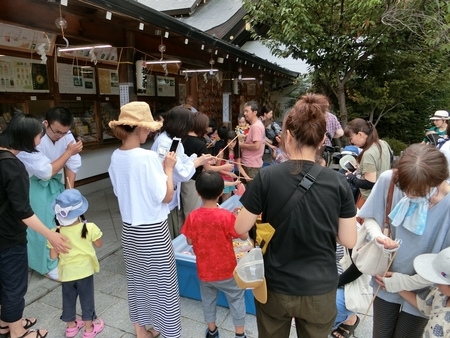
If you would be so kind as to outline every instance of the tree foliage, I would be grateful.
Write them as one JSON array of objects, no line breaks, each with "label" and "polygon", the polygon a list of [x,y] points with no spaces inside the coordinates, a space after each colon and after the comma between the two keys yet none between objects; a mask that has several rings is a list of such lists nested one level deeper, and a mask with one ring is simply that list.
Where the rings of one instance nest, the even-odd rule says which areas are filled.
[{"label": "tree foliage", "polygon": [[[375,72],[377,56],[386,60],[387,55],[396,56],[398,50],[403,58],[439,50],[450,51],[450,5],[448,1],[430,0],[259,0],[243,0],[244,6],[248,13],[246,19],[253,28],[253,36],[261,41],[270,48],[273,54],[282,57],[289,56],[307,61],[312,68],[315,83],[329,93],[333,94],[337,101],[342,124],[346,125],[348,117],[347,100],[350,94],[353,101],[368,106],[374,106],[373,101],[383,100],[375,106],[379,107],[383,106],[391,110],[399,107],[402,101],[391,95],[394,86],[396,91],[405,84],[405,79],[398,79],[382,85],[374,76],[366,77],[363,70]],[[373,93],[355,91],[347,92],[349,83],[366,80],[374,83]],[[258,28],[262,25],[269,26],[268,32],[263,36],[258,34]]]}]

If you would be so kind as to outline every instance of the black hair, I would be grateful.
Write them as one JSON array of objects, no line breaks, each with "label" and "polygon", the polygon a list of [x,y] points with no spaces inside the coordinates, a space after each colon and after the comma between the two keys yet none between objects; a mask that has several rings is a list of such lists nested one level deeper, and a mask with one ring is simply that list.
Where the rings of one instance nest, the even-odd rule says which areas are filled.
[{"label": "black hair", "polygon": [[264,105],[261,109],[260,113],[258,115],[259,117],[264,116],[264,114],[271,112],[269,111],[273,111],[273,110],[270,106],[266,105]]},{"label": "black hair", "polygon": [[0,135],[0,147],[21,151],[30,152],[37,152],[34,141],[37,135],[45,135],[45,127],[38,119],[31,115],[26,115],[20,112],[15,114],[5,129]]},{"label": "black hair", "polygon": [[218,130],[218,136],[221,140],[225,140],[227,137],[229,130],[226,126],[221,126]]},{"label": "black hair", "polygon": [[214,130],[218,129],[217,128],[217,123],[214,118],[210,117],[209,118],[209,127],[210,127]]},{"label": "black hair", "polygon": [[188,133],[192,130],[193,126],[193,113],[187,109],[179,106],[173,108],[166,114],[161,131],[163,132],[165,131],[170,138],[177,137],[181,138],[182,140],[186,139]]},{"label": "black hair", "polygon": [[46,119],[49,125],[51,125],[54,121],[58,122],[63,126],[67,127],[71,127],[73,123],[74,119],[72,112],[67,108],[62,106],[59,106],[51,108],[46,112],[45,117],[45,121]]},{"label": "black hair", "polygon": [[[228,141],[233,140],[236,136],[236,132],[232,130],[229,130],[224,141],[224,147],[226,147],[223,152],[223,159],[228,159],[229,157],[229,151],[230,147],[227,147]],[[235,145],[233,149],[235,161],[238,158],[240,158],[240,153],[239,143],[237,139]]]},{"label": "black hair", "polygon": [[[86,238],[88,231],[86,225],[87,222],[85,217],[83,213],[82,215],[78,216],[82,219],[83,225],[83,226],[81,234],[81,238],[86,239]],[[55,219],[56,228],[56,232],[59,233],[60,233],[60,228],[61,226],[55,214],[54,221]]]},{"label": "black hair", "polygon": [[160,109],[156,111],[153,115],[153,117],[155,121],[159,121],[162,118],[164,120],[166,116],[167,112],[163,109]]},{"label": "black hair", "polygon": [[196,189],[201,198],[205,200],[215,200],[220,197],[223,192],[224,188],[224,181],[219,173],[211,170],[208,170],[201,173],[197,178],[195,184]]}]

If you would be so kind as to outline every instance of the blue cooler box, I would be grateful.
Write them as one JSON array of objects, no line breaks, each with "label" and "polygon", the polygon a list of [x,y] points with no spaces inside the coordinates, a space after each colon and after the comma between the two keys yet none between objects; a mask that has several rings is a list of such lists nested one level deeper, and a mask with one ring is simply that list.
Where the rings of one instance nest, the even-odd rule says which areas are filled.
[{"label": "blue cooler box", "polygon": [[[192,251],[192,247],[187,244],[185,235],[180,235],[172,241],[175,255],[180,296],[181,296],[197,300],[201,300],[200,287],[200,282],[198,278],[196,266],[196,258]],[[245,290],[245,298],[246,312],[249,314],[256,315],[256,311],[253,294],[251,290]],[[229,307],[228,303],[225,296],[222,292],[219,292],[217,304],[224,307]]]}]

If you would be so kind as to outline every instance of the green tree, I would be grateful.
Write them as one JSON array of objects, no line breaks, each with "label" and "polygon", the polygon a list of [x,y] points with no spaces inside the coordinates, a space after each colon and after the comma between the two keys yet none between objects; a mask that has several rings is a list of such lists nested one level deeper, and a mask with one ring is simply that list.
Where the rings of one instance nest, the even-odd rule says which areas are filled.
[{"label": "green tree", "polygon": [[[342,124],[346,125],[348,118],[346,101],[347,97],[346,89],[349,82],[356,76],[355,72],[365,63],[379,53],[395,52],[398,48],[413,50],[417,53],[439,48],[450,51],[449,35],[450,7],[449,1],[429,0],[338,0],[243,0],[244,7],[248,13],[246,17],[252,28],[253,37],[260,40],[271,49],[273,54],[282,57],[290,56],[307,61],[314,68],[314,78],[319,86],[322,86],[336,97]],[[265,27],[268,33],[258,34]]]}]

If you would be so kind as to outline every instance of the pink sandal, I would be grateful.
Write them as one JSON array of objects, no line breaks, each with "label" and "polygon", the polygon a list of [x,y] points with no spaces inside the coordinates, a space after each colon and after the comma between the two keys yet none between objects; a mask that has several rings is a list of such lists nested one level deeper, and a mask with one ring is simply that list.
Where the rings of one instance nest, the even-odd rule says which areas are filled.
[{"label": "pink sandal", "polygon": [[92,338],[96,337],[96,335],[102,331],[104,327],[104,322],[103,320],[98,318],[93,323],[93,331],[88,333],[85,330],[83,333],[83,338]]},{"label": "pink sandal", "polygon": [[66,329],[66,337],[68,338],[72,338],[76,336],[81,329],[81,328],[85,326],[85,325],[84,321],[80,320],[77,320],[75,321],[76,325],[75,327],[67,328]]}]

